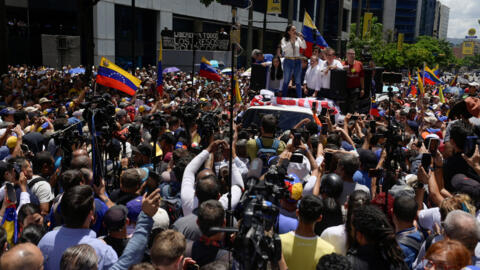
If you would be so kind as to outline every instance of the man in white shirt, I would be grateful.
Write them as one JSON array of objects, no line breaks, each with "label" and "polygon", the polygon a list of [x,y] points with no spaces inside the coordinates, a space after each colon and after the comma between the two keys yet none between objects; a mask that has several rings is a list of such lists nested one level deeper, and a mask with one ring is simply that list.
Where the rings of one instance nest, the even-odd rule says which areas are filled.
[{"label": "man in white shirt", "polygon": [[334,96],[332,92],[331,94],[330,88],[330,84],[331,70],[339,69],[343,69],[341,62],[336,59],[335,58],[335,52],[336,51],[331,48],[327,48],[326,51],[326,60],[320,68],[320,70],[322,74],[321,85],[321,89],[319,95],[320,98],[326,98],[333,99]]},{"label": "man in white shirt", "polygon": [[316,96],[316,94],[320,89],[321,75],[319,61],[318,57],[313,55],[310,59],[310,65],[307,70],[305,76],[305,78],[303,84],[303,91],[306,96]]}]

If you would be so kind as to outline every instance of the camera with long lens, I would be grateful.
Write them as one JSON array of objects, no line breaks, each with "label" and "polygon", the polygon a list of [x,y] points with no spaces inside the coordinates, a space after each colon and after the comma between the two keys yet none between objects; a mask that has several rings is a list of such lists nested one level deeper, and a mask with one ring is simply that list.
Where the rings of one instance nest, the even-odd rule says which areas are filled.
[{"label": "camera with long lens", "polygon": [[275,226],[279,213],[278,202],[283,198],[288,198],[289,194],[284,182],[286,175],[286,164],[272,165],[268,170],[263,181],[259,180],[262,171],[263,163],[259,158],[252,161],[247,178],[246,191],[235,211],[234,215],[238,219],[240,224],[237,235],[235,239],[233,256],[239,265],[239,269],[267,269],[269,265],[276,265],[281,257],[281,242]]}]

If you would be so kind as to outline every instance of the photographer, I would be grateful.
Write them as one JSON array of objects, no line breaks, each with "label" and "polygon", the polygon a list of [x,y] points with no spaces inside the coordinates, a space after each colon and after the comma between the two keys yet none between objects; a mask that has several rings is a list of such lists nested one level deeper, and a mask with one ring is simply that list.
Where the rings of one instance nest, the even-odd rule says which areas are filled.
[{"label": "photographer", "polygon": [[[247,143],[247,152],[251,161],[257,157],[263,158],[263,156],[270,155],[274,155],[281,154],[284,150],[286,146],[284,142],[279,140],[275,139],[275,132],[277,124],[277,120],[274,115],[269,114],[262,116],[260,130],[260,135],[258,138],[250,139]],[[264,165],[266,163],[264,159]]]},{"label": "photographer", "polygon": [[[215,153],[221,145],[224,149],[228,149],[228,144],[222,140],[218,140],[211,143],[206,150],[204,150],[191,161],[185,169],[182,181],[181,194],[183,214],[186,215],[190,214],[194,208],[198,206],[198,200],[195,196],[195,175],[202,165],[209,157],[210,153]],[[242,177],[235,164],[232,169],[232,188],[231,192],[232,200],[232,208],[235,208],[240,199],[244,185]],[[222,194],[224,195],[218,199],[223,206],[225,210],[228,208],[228,203],[227,194]]]}]

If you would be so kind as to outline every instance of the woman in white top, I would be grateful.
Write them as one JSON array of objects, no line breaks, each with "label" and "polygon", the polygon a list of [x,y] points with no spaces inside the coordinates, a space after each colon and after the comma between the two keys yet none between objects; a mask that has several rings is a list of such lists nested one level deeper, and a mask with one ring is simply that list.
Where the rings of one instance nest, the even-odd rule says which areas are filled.
[{"label": "woman in white top", "polygon": [[294,81],[296,88],[297,99],[302,97],[301,80],[301,76],[302,70],[301,61],[300,48],[304,49],[306,48],[306,44],[302,34],[296,32],[296,27],[292,25],[288,25],[286,29],[284,36],[281,41],[281,46],[285,57],[283,62],[284,78],[282,90],[282,96],[286,98],[288,91],[288,85],[293,74],[294,77]]}]

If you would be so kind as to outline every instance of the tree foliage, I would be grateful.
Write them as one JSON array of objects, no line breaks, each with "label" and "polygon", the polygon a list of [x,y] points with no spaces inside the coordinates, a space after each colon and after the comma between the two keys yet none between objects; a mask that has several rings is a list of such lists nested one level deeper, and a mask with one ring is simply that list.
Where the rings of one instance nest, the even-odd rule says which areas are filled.
[{"label": "tree foliage", "polygon": [[[349,47],[355,49],[358,55],[361,55],[364,48],[368,48],[377,66],[382,66],[391,71],[398,71],[404,69],[414,70],[417,68],[422,68],[424,63],[431,67],[438,65],[442,68],[446,68],[457,63],[452,51],[451,45],[446,41],[427,36],[420,36],[415,43],[411,44],[404,43],[401,51],[397,49],[397,43],[394,39],[392,33],[383,33],[383,25],[374,17],[372,21],[372,29],[370,35],[364,39],[357,37],[355,33],[356,25],[352,23],[350,34]],[[388,42],[384,39],[391,40],[393,42]]]}]

